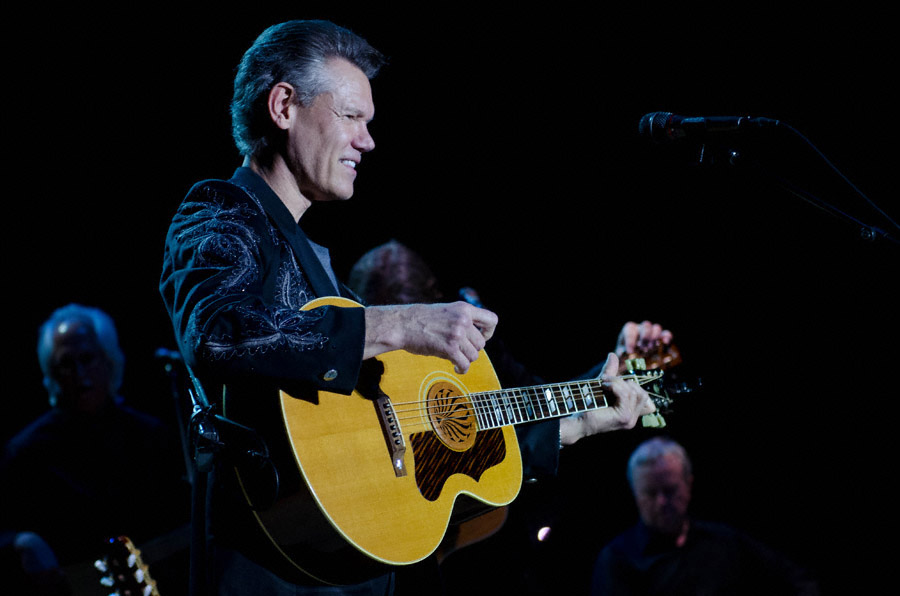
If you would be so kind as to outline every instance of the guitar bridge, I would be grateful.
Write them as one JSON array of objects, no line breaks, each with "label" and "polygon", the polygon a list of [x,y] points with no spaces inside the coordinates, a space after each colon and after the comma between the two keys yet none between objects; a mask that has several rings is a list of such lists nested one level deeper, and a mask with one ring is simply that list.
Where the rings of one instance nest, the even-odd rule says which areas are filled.
[{"label": "guitar bridge", "polygon": [[375,405],[386,443],[390,455],[395,476],[400,477],[407,475],[405,460],[406,445],[404,437],[396,418],[390,399],[386,396],[382,396],[374,400]]}]

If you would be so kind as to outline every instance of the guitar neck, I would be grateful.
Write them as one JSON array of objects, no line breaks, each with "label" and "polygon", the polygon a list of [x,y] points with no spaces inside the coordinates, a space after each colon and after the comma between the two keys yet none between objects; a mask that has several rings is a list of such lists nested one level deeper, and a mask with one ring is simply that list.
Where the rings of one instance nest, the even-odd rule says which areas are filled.
[{"label": "guitar neck", "polygon": [[529,387],[473,393],[469,395],[480,429],[489,429],[566,416],[609,407],[599,378],[580,381],[548,384]]}]

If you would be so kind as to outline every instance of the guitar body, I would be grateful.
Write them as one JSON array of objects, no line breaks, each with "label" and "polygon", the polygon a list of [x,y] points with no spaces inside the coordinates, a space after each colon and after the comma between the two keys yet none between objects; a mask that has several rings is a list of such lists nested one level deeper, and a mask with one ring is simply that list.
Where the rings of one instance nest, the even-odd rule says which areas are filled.
[{"label": "guitar body", "polygon": [[496,534],[506,523],[508,516],[508,507],[504,506],[492,509],[471,519],[451,526],[435,553],[438,563],[441,564],[452,554],[466,547],[482,541]]},{"label": "guitar body", "polygon": [[[456,502],[473,500],[493,507],[508,504],[517,496],[522,480],[522,463],[513,426],[480,431],[476,426],[466,395],[501,388],[487,355],[482,353],[466,374],[456,374],[448,360],[395,351],[377,357],[384,367],[378,386],[383,396],[379,401],[355,392],[349,396],[320,391],[317,400],[297,399],[282,391],[280,397],[285,428],[303,484],[300,491],[279,501],[272,509],[256,513],[261,526],[286,558],[305,573],[328,583],[346,583],[376,573],[388,566],[412,564],[425,558],[437,549],[458,507]],[[336,297],[313,301],[303,309],[329,305],[358,308],[357,303]],[[400,440],[391,434],[396,427]]]}]

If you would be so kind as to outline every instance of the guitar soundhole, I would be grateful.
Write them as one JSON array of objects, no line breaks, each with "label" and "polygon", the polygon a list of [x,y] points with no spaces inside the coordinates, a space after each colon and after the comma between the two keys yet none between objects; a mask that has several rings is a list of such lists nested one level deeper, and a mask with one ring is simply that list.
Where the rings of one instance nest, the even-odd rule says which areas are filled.
[{"label": "guitar soundhole", "polygon": [[435,432],[439,439],[448,447],[456,451],[462,451],[470,449],[474,443],[477,431],[477,424],[470,400],[459,392],[455,386],[447,382],[437,382],[429,389],[427,400],[429,417]]}]

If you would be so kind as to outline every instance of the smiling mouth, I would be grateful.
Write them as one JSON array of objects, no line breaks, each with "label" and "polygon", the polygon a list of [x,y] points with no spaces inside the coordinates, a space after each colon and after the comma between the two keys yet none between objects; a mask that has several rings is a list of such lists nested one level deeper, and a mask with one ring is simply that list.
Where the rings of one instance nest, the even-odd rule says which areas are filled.
[{"label": "smiling mouth", "polygon": [[345,160],[341,160],[341,163],[355,170],[357,166],[357,162],[351,160],[343,159]]}]

